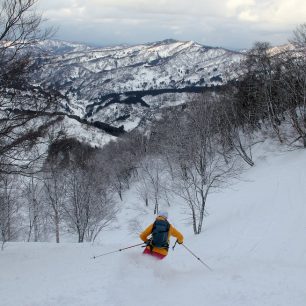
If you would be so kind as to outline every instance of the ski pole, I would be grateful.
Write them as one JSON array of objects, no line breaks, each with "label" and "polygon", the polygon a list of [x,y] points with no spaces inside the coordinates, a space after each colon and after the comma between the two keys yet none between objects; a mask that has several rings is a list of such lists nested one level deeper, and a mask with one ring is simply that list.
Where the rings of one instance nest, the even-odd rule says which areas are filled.
[{"label": "ski pole", "polygon": [[174,252],[174,250],[178,241],[177,239],[176,241],[172,248]]},{"label": "ski pole", "polygon": [[186,245],[182,244],[183,247],[197,259],[206,267],[211,271],[214,271],[205,263],[197,256],[189,249]]},{"label": "ski pole", "polygon": [[109,252],[98,255],[97,256],[93,256],[92,259],[96,259],[96,258],[108,255],[113,253],[120,252],[124,250],[132,248],[138,246],[145,244],[145,242],[142,243],[130,246],[124,248]]}]

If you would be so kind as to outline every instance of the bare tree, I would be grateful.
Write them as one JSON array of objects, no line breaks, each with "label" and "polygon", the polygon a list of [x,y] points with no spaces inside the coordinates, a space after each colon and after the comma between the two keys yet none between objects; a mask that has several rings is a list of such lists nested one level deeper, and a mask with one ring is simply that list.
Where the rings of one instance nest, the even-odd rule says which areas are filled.
[{"label": "bare tree", "polygon": [[305,23],[298,25],[294,31],[293,32],[293,36],[289,41],[294,45],[297,47],[301,48],[305,48],[306,46],[306,23]]},{"label": "bare tree", "polygon": [[282,73],[279,84],[278,88],[278,92],[281,98],[286,109],[286,113],[290,119],[290,122],[293,128],[298,135],[297,140],[301,139],[304,147],[306,147],[306,53],[299,51],[293,52],[288,52],[282,55],[280,60],[280,64],[282,68]]},{"label": "bare tree", "polygon": [[60,226],[62,219],[63,214],[66,188],[62,170],[54,162],[50,161],[45,165],[43,181],[44,179],[44,196],[45,194],[44,200],[47,207],[47,214],[53,225],[55,233],[56,243],[60,243]]},{"label": "bare tree", "polygon": [[149,198],[154,204],[154,214],[158,213],[161,201],[165,201],[168,205],[170,204],[168,190],[166,181],[168,180],[165,162],[163,160],[160,155],[149,155],[139,163],[138,172],[139,179],[138,192],[140,196],[145,202],[147,207],[149,203]]},{"label": "bare tree", "polygon": [[78,235],[78,242],[82,242],[86,239],[93,241],[101,231],[104,228],[109,225],[116,215],[117,210],[116,209],[110,193],[110,190],[107,185],[104,185],[96,178],[102,175],[96,176],[93,168],[88,169],[84,168],[83,169],[75,165],[74,165],[65,170],[66,200],[64,205],[66,226]]},{"label": "bare tree", "polygon": [[158,214],[159,208],[159,202],[161,197],[162,171],[163,167],[162,166],[161,160],[160,160],[156,157],[154,158],[150,157],[145,159],[140,163],[144,178],[147,181],[149,189],[149,194],[153,200],[154,204],[154,214]]},{"label": "bare tree", "polygon": [[107,171],[111,182],[114,189],[117,193],[121,201],[123,201],[123,193],[129,186],[129,182],[132,171],[134,166],[133,164],[134,162],[130,152],[130,147],[126,140],[120,139],[121,140],[111,142],[103,149],[100,155],[101,159],[100,165],[103,162],[104,167]]},{"label": "bare tree", "polygon": [[252,147],[255,143],[252,139],[253,130],[249,127],[248,123],[241,121],[240,116],[241,116],[237,101],[234,95],[225,93],[215,98],[215,109],[216,133],[215,137],[219,138],[220,152],[223,156],[226,163],[231,159],[233,154],[238,156],[250,166],[254,166],[254,163],[252,159]]},{"label": "bare tree", "polygon": [[118,209],[114,200],[112,192],[111,187],[107,182],[96,181],[98,185],[94,190],[96,190],[96,200],[92,201],[91,210],[93,213],[90,219],[85,236],[86,240],[89,241],[94,242],[95,240],[101,232],[101,231],[110,226],[112,222],[116,219],[116,214],[117,216]]},{"label": "bare tree", "polygon": [[239,173],[239,167],[236,167],[235,159],[231,157],[225,162],[224,158],[220,152],[217,134],[217,115],[215,101],[204,96],[199,100],[189,102],[186,112],[174,118],[172,128],[167,131],[167,136],[166,143],[170,154],[172,154],[173,167],[174,171],[173,192],[184,200],[189,209],[192,220],[194,233],[198,235],[202,231],[206,205],[208,196],[210,192],[224,186]]},{"label": "bare tree", "polygon": [[148,144],[147,143],[147,137],[138,132],[135,131],[130,134],[126,136],[111,142],[104,147],[99,155],[99,163],[101,166],[103,162],[104,174],[106,171],[108,175],[114,189],[117,192],[120,199],[123,200],[123,192],[130,187],[130,181],[137,178],[137,170],[138,172],[137,164],[139,160],[145,156]]},{"label": "bare tree", "polygon": [[23,200],[27,203],[28,221],[28,236],[27,241],[31,241],[32,238],[36,242],[42,238],[41,236],[44,231],[43,230],[45,218],[44,217],[43,192],[41,180],[38,179],[33,176],[28,177],[24,179],[24,195]]},{"label": "bare tree", "polygon": [[30,86],[31,73],[34,60],[34,55],[30,47],[40,39],[46,38],[50,32],[41,30],[42,16],[35,11],[36,0],[2,0],[0,6],[0,119],[0,172],[4,173],[25,172],[40,156],[39,150],[35,151],[29,152],[48,128],[50,124],[50,118],[44,114],[45,111],[56,107],[54,102],[58,98],[56,93],[47,92],[38,87]]},{"label": "bare tree", "polygon": [[279,141],[282,143],[284,139],[280,128],[282,117],[281,115],[283,110],[281,101],[278,97],[276,91],[276,85],[279,81],[279,72],[276,68],[278,54],[271,54],[270,49],[271,47],[269,43],[265,42],[257,42],[252,49],[248,51],[245,61],[242,61],[241,68],[244,72],[238,84],[238,89],[237,98],[240,103],[239,108],[240,113],[244,118],[244,123],[253,125],[254,128],[259,127],[261,122],[267,118]]},{"label": "bare tree", "polygon": [[137,175],[139,175],[139,181],[136,186],[136,190],[139,198],[144,202],[146,207],[150,206],[149,205],[150,191],[150,184],[147,177],[144,172],[140,171],[138,172],[141,172]]},{"label": "bare tree", "polygon": [[19,199],[18,184],[16,177],[12,176],[2,175],[0,178],[0,239],[2,242],[2,250],[6,241],[10,241],[17,238],[19,229],[20,229],[17,220],[20,219],[20,207],[21,207]]}]

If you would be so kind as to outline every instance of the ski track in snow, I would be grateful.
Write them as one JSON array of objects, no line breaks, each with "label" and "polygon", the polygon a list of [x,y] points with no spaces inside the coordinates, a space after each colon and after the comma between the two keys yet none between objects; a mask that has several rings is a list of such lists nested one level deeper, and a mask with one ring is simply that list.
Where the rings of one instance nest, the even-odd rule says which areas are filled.
[{"label": "ski track in snow", "polygon": [[130,207],[141,205],[132,190],[125,195],[125,206],[119,215],[118,229],[102,233],[100,241],[94,245],[89,244],[63,243],[58,245],[51,243],[8,243],[4,251],[0,253],[0,306],[139,306],[171,305],[180,306],[198,305],[217,306],[306,306],[306,239],[306,189],[306,158],[305,151],[281,152],[268,150],[270,143],[256,147],[256,166],[243,173],[242,180],[223,192],[209,195],[207,207],[209,215],[205,220],[203,234],[196,236],[192,234],[191,227],[184,224],[179,199],[175,200],[169,211],[170,215],[169,219],[174,221],[175,226],[184,233],[186,245],[214,270],[211,272],[203,266],[182,247],[177,245],[174,251],[170,248],[168,257],[161,262],[141,254],[144,248],[135,248],[98,258],[94,260],[92,256],[138,243],[136,232],[132,239],[128,229],[128,222],[136,217],[144,228],[154,218],[149,209],[145,215]]}]

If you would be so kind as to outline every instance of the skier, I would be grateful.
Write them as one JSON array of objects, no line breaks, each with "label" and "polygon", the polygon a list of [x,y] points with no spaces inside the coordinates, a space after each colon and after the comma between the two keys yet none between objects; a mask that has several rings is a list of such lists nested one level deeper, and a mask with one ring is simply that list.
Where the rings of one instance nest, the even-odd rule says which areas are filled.
[{"label": "skier", "polygon": [[[143,254],[147,254],[153,256],[158,259],[162,259],[167,256],[169,246],[170,236],[176,237],[179,244],[182,244],[184,239],[183,235],[169,223],[167,219],[169,214],[165,211],[160,211],[154,223],[150,224],[140,235],[140,237],[147,245],[143,253]],[[151,234],[151,236],[148,240],[148,238]]]}]

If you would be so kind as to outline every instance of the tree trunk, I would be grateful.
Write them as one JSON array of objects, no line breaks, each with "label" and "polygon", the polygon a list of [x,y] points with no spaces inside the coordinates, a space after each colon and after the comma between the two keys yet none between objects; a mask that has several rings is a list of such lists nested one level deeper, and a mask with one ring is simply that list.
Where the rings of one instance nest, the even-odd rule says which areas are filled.
[{"label": "tree trunk", "polygon": [[78,231],[78,237],[79,235],[78,239],[78,243],[83,243],[84,239],[84,232],[79,230]]},{"label": "tree trunk", "polygon": [[194,209],[193,205],[191,208],[192,212],[192,219],[194,234],[198,234],[197,229],[197,225],[196,214],[194,210]]},{"label": "tree trunk", "polygon": [[159,206],[158,208],[159,204],[158,206],[158,201],[157,197],[155,197],[155,201],[154,214],[158,214],[159,210]]},{"label": "tree trunk", "polygon": [[39,230],[38,221],[39,219],[38,204],[35,198],[33,204],[34,217],[33,221],[34,229],[34,240],[36,243],[39,239]]},{"label": "tree trunk", "polygon": [[59,215],[57,210],[55,213],[55,227],[56,239],[56,243],[59,243],[60,241],[60,236],[59,221]]},{"label": "tree trunk", "polygon": [[198,227],[197,234],[200,234],[202,230],[203,223],[204,217],[204,213],[205,209],[204,211],[205,203],[203,208],[202,206],[202,208],[200,214]]}]

